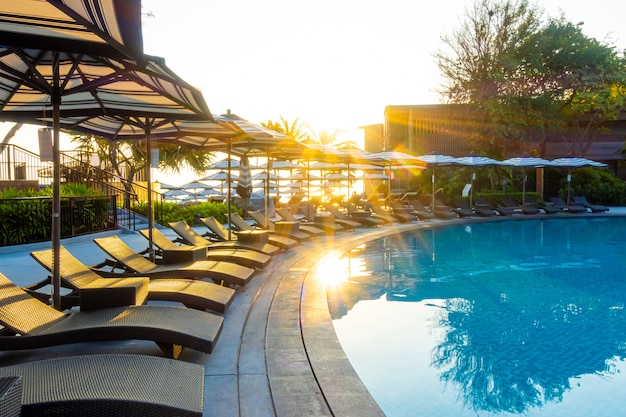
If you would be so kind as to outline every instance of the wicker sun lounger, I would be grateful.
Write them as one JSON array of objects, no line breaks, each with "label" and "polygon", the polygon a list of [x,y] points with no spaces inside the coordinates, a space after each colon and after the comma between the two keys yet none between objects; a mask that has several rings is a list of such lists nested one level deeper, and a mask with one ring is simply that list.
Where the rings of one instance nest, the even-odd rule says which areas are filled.
[{"label": "wicker sun lounger", "polygon": [[[343,221],[349,221],[361,226],[374,227],[387,223],[383,220],[370,215],[366,216],[350,216],[342,212],[336,207],[327,203],[326,210],[335,216],[336,222]],[[366,212],[361,212],[364,214]]]},{"label": "wicker sun lounger", "polygon": [[562,197],[555,196],[557,197],[550,197],[550,201],[552,202],[554,206],[558,208],[563,212],[574,214],[579,214],[587,212],[587,208],[581,204],[568,204],[564,201]]},{"label": "wicker sun lounger", "polygon": [[177,358],[181,347],[186,347],[202,352],[211,353],[222,329],[223,317],[209,313],[181,307],[152,305],[106,308],[85,312],[81,311],[68,313],[61,312],[29,295],[0,273],[0,323],[4,328],[0,335],[0,350],[13,350],[30,349],[83,342],[122,340],[147,340],[155,342],[167,356]]},{"label": "wicker sun lounger", "polygon": [[318,237],[326,235],[326,231],[322,228],[312,223],[299,221],[291,212],[291,211],[285,208],[281,208],[276,210],[279,216],[284,220],[288,222],[299,222],[299,230],[310,235],[313,237]]},{"label": "wicker sun lounger", "polygon": [[173,229],[180,237],[183,243],[196,246],[204,246],[210,249],[215,248],[247,249],[271,256],[277,254],[281,249],[278,247],[268,243],[244,243],[237,241],[223,241],[221,242],[213,241],[199,234],[184,221],[170,222],[169,227]]},{"label": "wicker sun lounger", "polygon": [[201,417],[203,413],[204,367],[196,364],[159,357],[144,355],[116,354],[98,354],[66,357],[23,363],[0,368],[0,379],[16,375],[21,380],[21,398],[15,398],[21,405],[21,416],[88,416],[92,417],[125,416],[162,416]]},{"label": "wicker sun lounger", "polygon": [[[108,266],[114,269],[121,269],[132,275],[146,276],[152,279],[159,278],[188,278],[197,279],[208,278],[218,283],[223,282],[227,285],[236,285],[243,286],[247,284],[254,274],[254,269],[228,262],[203,260],[171,264],[156,264],[135,251],[116,235],[94,239],[95,243],[114,259],[95,267],[99,268]],[[111,273],[111,276],[123,276],[122,273]],[[104,274],[104,270],[99,273]]]},{"label": "wicker sun lounger", "polygon": [[[286,236],[294,239],[300,242],[310,240],[312,236],[309,234],[299,230],[299,222],[279,222],[278,225],[272,221],[271,221],[264,215],[261,212],[249,210],[248,215],[254,220],[257,227],[263,228],[267,227],[267,230],[278,235]],[[286,225],[287,227],[282,227]]]},{"label": "wicker sun lounger", "polygon": [[[334,233],[346,230],[354,230],[362,225],[360,223],[356,223],[350,220],[346,221],[336,217],[330,212],[326,213],[329,215],[321,216],[318,213],[317,206],[310,201],[299,205],[298,211],[304,215],[307,222],[309,222],[322,228],[329,233]],[[322,219],[326,222],[321,223],[316,221],[316,216],[318,219]]]},{"label": "wicker sun lounger", "polygon": [[[271,256],[254,250],[237,248],[221,247],[216,247],[201,245],[197,246],[190,244],[179,245],[160,232],[158,228],[153,228],[152,239],[154,245],[160,249],[160,255],[164,257],[175,252],[194,250],[194,248],[204,248],[202,259],[213,261],[223,261],[237,264],[252,268],[265,268],[271,261]],[[149,240],[149,229],[142,229],[140,233]],[[204,237],[198,235],[200,240],[210,244]]]},{"label": "wicker sun lounger", "polygon": [[[80,305],[80,290],[87,289],[95,290],[102,289],[99,293],[95,291],[94,302],[100,305],[113,306],[109,303],[117,301],[106,299],[113,297],[124,304],[117,305],[141,305],[146,300],[158,300],[179,302],[190,308],[202,310],[209,309],[223,314],[232,301],[235,293],[233,289],[205,281],[186,279],[161,279],[151,280],[147,278],[124,277],[118,278],[103,278],[75,257],[65,248],[61,245],[60,252],[60,273],[64,286],[71,289],[72,293],[63,297],[66,309],[79,304],[82,310],[86,306]],[[32,252],[31,256],[46,269],[52,271],[52,264],[53,251],[49,249],[42,251]],[[127,287],[133,290],[130,299],[131,303],[124,303],[124,297],[120,297],[118,292],[107,297],[107,290],[120,289],[120,287]],[[49,279],[39,284],[49,283]],[[32,285],[27,289],[36,289]],[[100,308],[94,305],[89,308]]]},{"label": "wicker sun lounger", "polygon": [[[268,239],[269,243],[284,249],[289,249],[294,247],[298,245],[300,242],[287,236],[282,236],[268,231],[270,235],[269,235]],[[231,223],[240,231],[246,231],[261,230],[256,228],[249,224],[237,213],[232,212],[230,216]]]},{"label": "wicker sun lounger", "polygon": [[290,244],[284,241],[278,242],[275,240],[270,240],[269,231],[251,228],[247,230],[231,231],[231,236],[229,241],[228,230],[224,226],[213,217],[208,217],[204,218],[200,218],[201,223],[209,230],[211,237],[221,242],[243,242],[245,245],[244,236],[248,239],[256,239],[260,242],[265,242],[282,249],[288,249],[298,244],[298,242],[291,240]]},{"label": "wicker sun lounger", "polygon": [[585,196],[573,196],[572,198],[573,202],[577,204],[582,205],[587,208],[593,213],[597,213],[608,212],[609,208],[606,206],[599,204],[590,204]]}]

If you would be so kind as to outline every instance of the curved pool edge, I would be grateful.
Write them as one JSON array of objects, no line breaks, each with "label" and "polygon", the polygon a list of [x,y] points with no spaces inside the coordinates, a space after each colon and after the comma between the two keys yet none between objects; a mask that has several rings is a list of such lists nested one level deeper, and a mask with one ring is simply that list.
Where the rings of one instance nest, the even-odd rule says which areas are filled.
[{"label": "curved pool edge", "polygon": [[[400,232],[452,225],[498,221],[518,221],[556,218],[548,215],[521,216],[482,218],[468,218],[386,226],[373,229],[361,229],[329,238],[326,245],[314,245],[299,252],[281,278],[274,295],[268,318],[266,337],[266,363],[275,411],[278,416],[304,415],[313,416],[334,416],[339,417],[356,415],[360,417],[381,416],[385,415],[356,373],[341,346],[336,335],[328,306],[325,287],[316,277],[320,261],[331,255],[338,258],[359,244]],[[626,216],[625,211],[616,213],[571,215],[560,216],[558,218]]]}]

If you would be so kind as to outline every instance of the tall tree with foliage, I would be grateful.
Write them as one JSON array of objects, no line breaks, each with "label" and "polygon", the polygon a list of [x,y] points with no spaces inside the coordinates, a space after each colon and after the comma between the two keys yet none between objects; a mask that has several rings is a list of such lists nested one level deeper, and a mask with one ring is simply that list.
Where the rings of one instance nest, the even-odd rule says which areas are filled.
[{"label": "tall tree with foliage", "polygon": [[477,143],[493,148],[503,143],[502,138],[527,141],[537,144],[543,156],[547,137],[559,137],[570,145],[570,153],[584,156],[591,145],[594,135],[606,120],[615,120],[623,103],[624,91],[624,58],[611,47],[583,35],[580,25],[573,25],[562,17],[542,23],[542,11],[525,0],[498,2],[494,0],[479,0],[467,13],[460,29],[442,39],[449,48],[449,53],[439,52],[434,56],[446,82],[440,93],[450,102],[470,104],[477,112],[476,119],[481,120]]}]

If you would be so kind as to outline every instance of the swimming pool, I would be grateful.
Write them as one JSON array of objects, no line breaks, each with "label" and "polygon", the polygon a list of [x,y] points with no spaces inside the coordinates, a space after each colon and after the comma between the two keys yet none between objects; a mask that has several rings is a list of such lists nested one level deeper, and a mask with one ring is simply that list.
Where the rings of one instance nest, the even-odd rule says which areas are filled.
[{"label": "swimming pool", "polygon": [[624,308],[626,301],[626,217],[533,220],[481,223],[425,229],[372,241],[355,248],[341,259],[345,279],[327,285],[327,296],[336,333],[351,363],[387,416],[612,416],[623,415],[626,409],[626,363],[626,324]]}]

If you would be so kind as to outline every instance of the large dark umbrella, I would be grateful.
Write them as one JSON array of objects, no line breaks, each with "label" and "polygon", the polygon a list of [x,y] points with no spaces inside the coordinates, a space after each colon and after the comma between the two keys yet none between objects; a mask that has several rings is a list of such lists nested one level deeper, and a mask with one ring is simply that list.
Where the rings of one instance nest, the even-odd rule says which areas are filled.
[{"label": "large dark umbrella", "polygon": [[246,213],[250,196],[252,192],[252,185],[251,172],[248,157],[243,155],[240,160],[239,172],[239,176],[236,189],[237,194],[242,198],[243,202],[243,206],[244,214]]},{"label": "large dark umbrella", "polygon": [[143,55],[143,41],[141,25],[141,0],[101,0],[79,1],[55,0],[12,0],[3,2],[0,11],[0,44],[24,48],[35,48],[43,50],[66,52],[76,52],[107,57],[128,58],[139,61]]},{"label": "large dark umbrella", "polygon": [[[80,76],[79,66],[87,61],[93,63],[99,61],[107,67],[110,58],[143,62],[143,43],[141,31],[141,0],[95,0],[88,2],[14,0],[3,2],[0,22],[0,117],[6,120],[5,113],[16,108],[30,107],[41,113],[47,111],[53,115],[52,129],[53,191],[51,243],[53,251],[52,285],[53,289],[52,302],[55,307],[60,307],[60,178],[59,119],[63,97],[101,79],[104,75],[101,71],[86,78]],[[30,94],[20,94],[21,86],[27,86]],[[82,111],[80,104],[73,110]]]},{"label": "large dark umbrella", "polygon": [[[173,120],[196,119],[210,120],[210,113],[201,93],[176,76],[165,64],[163,59],[156,57],[144,57],[146,64],[141,66],[129,61],[75,54],[53,53],[36,50],[18,50],[0,47],[0,76],[4,81],[0,88],[11,89],[11,94],[0,96],[6,98],[0,117],[11,120],[30,122],[37,121],[52,122],[56,137],[60,127],[94,134],[112,139],[141,139],[146,141],[146,154],[151,156],[151,133],[159,127],[170,128]],[[150,172],[147,168],[146,177],[148,185],[149,226],[151,231],[154,223]],[[60,233],[56,232],[59,238],[53,240],[53,247],[60,245]],[[59,183],[61,174],[55,171],[55,184]],[[58,158],[53,164],[57,171],[60,164]],[[48,94],[52,95],[52,106],[48,98]],[[58,190],[53,188],[53,193],[58,195]],[[150,255],[154,254],[150,245]],[[17,77],[21,69],[22,75]],[[134,134],[126,136],[130,131]]]},{"label": "large dark umbrella", "polygon": [[552,166],[557,167],[566,168],[568,172],[567,175],[567,204],[569,205],[570,201],[571,185],[571,173],[572,169],[576,168],[587,167],[607,167],[607,164],[579,157],[570,156],[568,157],[559,158],[551,161]]}]

